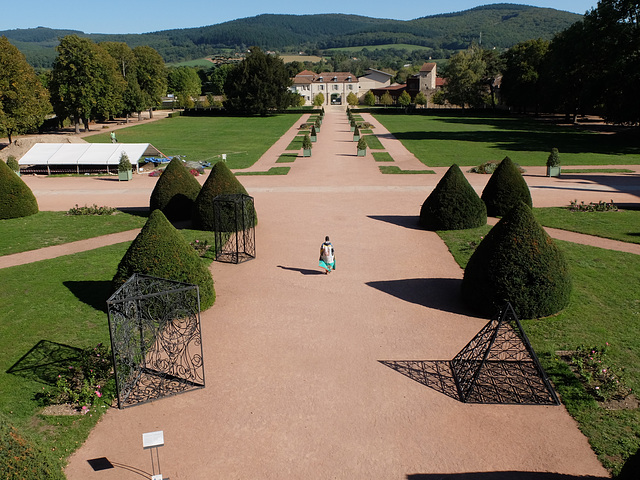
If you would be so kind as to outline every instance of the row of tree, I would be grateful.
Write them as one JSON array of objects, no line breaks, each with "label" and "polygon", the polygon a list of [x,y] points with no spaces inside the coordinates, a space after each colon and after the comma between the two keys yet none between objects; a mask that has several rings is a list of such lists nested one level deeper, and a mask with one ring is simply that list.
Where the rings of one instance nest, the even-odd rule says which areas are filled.
[{"label": "row of tree", "polygon": [[596,8],[588,12],[583,19],[557,35],[550,41],[540,39],[521,42],[500,55],[494,50],[484,50],[476,46],[452,56],[448,64],[441,72],[447,80],[445,87],[433,100],[437,102],[447,101],[458,106],[480,107],[497,104],[496,89],[500,77],[502,103],[522,111],[560,111],[575,119],[578,114],[597,113],[613,123],[638,125],[640,121],[640,2],[628,0],[601,0]]}]

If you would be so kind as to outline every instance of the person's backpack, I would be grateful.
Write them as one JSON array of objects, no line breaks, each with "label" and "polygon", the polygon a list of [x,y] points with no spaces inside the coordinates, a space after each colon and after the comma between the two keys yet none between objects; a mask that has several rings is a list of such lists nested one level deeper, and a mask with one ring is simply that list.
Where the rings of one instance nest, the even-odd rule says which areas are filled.
[{"label": "person's backpack", "polygon": [[327,263],[332,263],[333,259],[332,248],[330,244],[323,244],[322,249],[322,256],[323,260]]}]

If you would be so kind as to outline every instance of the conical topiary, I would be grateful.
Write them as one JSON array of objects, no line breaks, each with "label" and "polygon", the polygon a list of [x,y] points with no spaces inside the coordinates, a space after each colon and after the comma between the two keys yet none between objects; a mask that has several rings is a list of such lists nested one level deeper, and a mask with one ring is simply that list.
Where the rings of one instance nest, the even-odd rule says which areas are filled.
[{"label": "conical topiary", "polygon": [[190,219],[194,202],[200,191],[201,187],[199,183],[187,169],[178,157],[174,157],[158,179],[150,198],[150,210],[160,209],[169,220],[186,220]]},{"label": "conical topiary", "polygon": [[24,182],[4,161],[0,160],[0,219],[6,219],[23,217],[35,214],[39,211],[37,201],[31,190]]},{"label": "conical topiary", "polygon": [[486,204],[488,216],[505,216],[520,200],[532,208],[532,198],[528,187],[525,181],[517,167],[509,157],[505,157],[500,163],[490,178],[482,193],[481,198]]},{"label": "conical topiary", "polygon": [[488,316],[494,315],[501,306],[508,302],[512,304],[519,318],[537,318],[552,315],[563,309],[569,301],[572,284],[568,266],[563,254],[536,220],[530,208],[524,202],[519,202],[489,233],[481,242],[471,257],[465,269],[461,290],[463,300],[472,308]]},{"label": "conical topiary", "polygon": [[479,227],[486,224],[487,219],[486,206],[469,183],[457,164],[453,164],[448,170],[424,202],[420,211],[419,223],[423,227],[430,230],[455,230]]},{"label": "conical topiary", "polygon": [[128,278],[135,273],[143,274],[198,285],[200,297],[201,311],[211,307],[215,300],[215,293],[213,281],[211,274],[207,267],[194,249],[167,219],[161,210],[157,209],[151,212],[148,220],[121,260],[112,281],[114,290],[120,287]]},{"label": "conical topiary", "polygon": [[[195,201],[193,217],[194,226],[200,229],[210,231],[215,231],[213,201],[216,196],[226,194],[241,194],[248,195],[247,191],[230,170],[224,162],[217,162],[213,167],[198,196]],[[246,214],[254,219],[253,226],[257,223],[257,217],[255,211]]]}]

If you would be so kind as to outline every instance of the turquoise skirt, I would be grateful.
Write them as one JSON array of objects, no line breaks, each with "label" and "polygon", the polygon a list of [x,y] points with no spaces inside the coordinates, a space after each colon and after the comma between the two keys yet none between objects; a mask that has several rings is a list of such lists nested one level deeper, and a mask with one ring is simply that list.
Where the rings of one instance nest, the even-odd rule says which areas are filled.
[{"label": "turquoise skirt", "polygon": [[319,261],[319,266],[328,270],[335,270],[335,258],[333,262],[329,263],[327,263],[321,259]]}]

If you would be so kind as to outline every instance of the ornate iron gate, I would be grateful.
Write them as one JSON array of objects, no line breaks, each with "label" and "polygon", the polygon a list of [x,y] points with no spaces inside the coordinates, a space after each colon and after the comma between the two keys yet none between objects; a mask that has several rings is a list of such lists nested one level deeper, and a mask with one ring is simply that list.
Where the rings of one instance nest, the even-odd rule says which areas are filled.
[{"label": "ornate iron gate", "polygon": [[253,197],[243,194],[228,194],[215,197],[213,201],[215,240],[216,246],[215,257],[218,261],[237,264],[255,257],[255,229],[256,217]]},{"label": "ornate iron gate", "polygon": [[134,274],[107,301],[109,325],[119,409],[205,386],[200,317],[200,303],[198,286],[139,274]]}]

